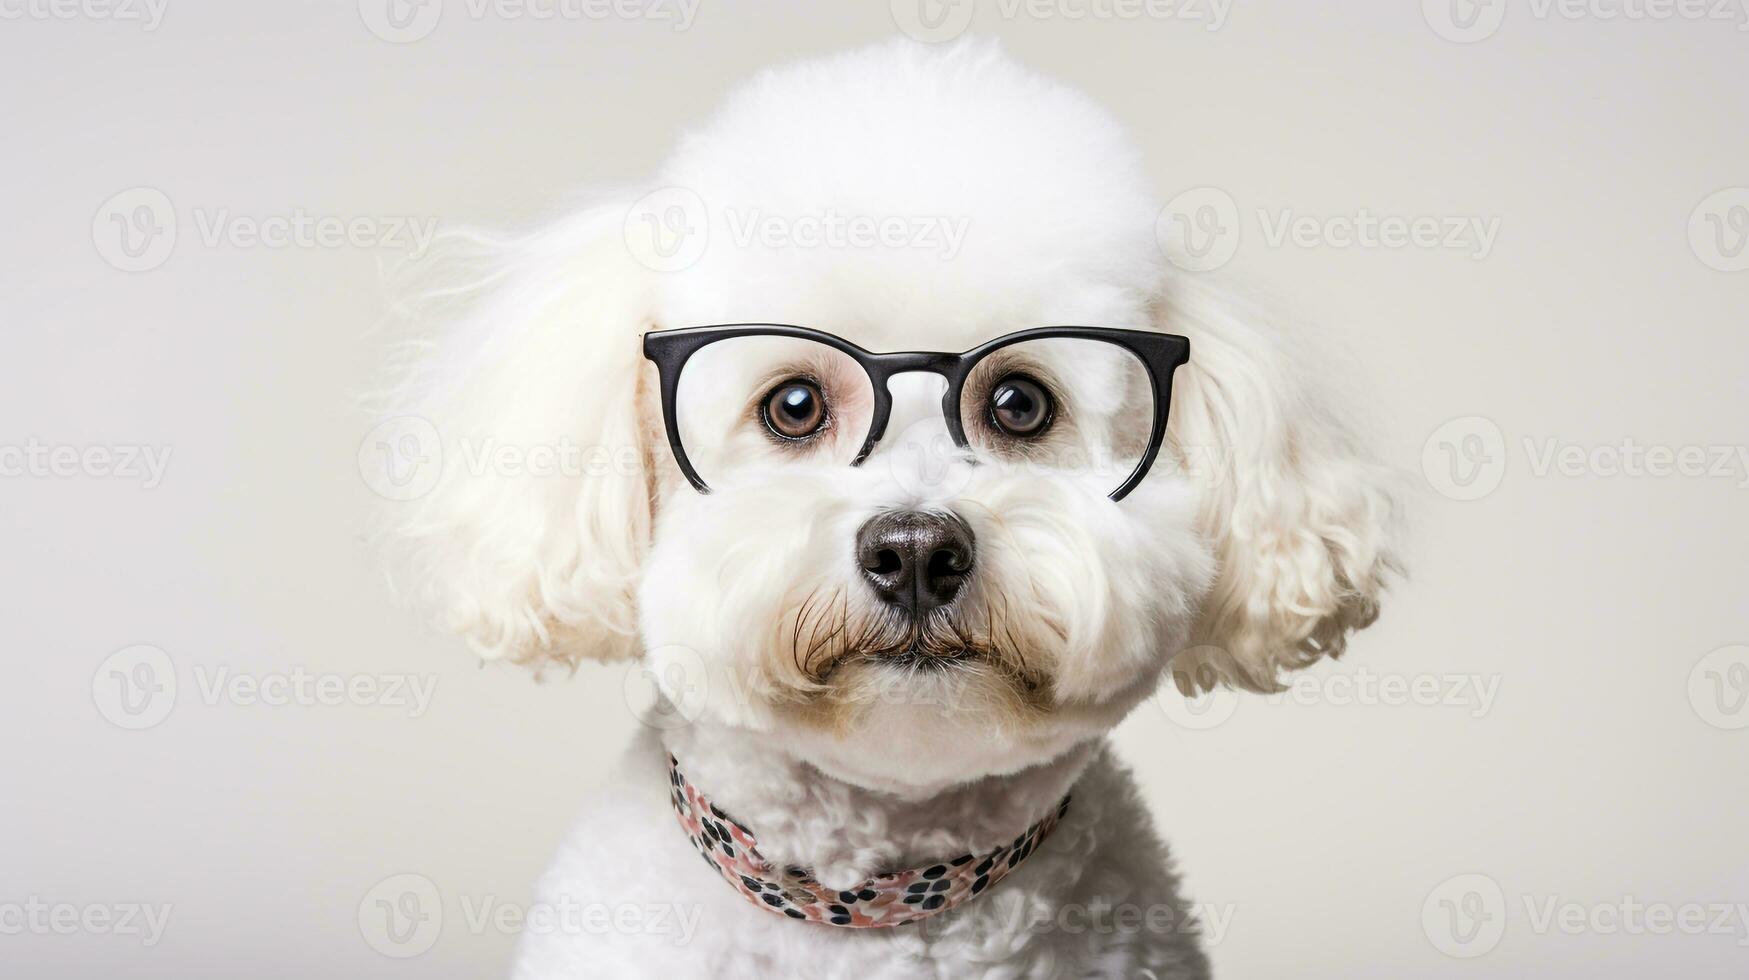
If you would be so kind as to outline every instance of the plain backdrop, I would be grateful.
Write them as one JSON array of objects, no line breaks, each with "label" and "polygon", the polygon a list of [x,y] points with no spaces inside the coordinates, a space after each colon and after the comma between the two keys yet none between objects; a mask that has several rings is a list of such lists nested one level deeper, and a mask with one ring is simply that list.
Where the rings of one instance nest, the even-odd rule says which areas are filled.
[{"label": "plain backdrop", "polygon": [[[507,971],[515,929],[475,922],[481,907],[518,907],[585,796],[635,727],[627,668],[593,666],[537,684],[517,668],[487,665],[395,603],[363,541],[374,494],[357,461],[370,425],[355,403],[382,358],[383,267],[396,260],[393,218],[512,227],[558,212],[580,187],[642,178],[733,84],[762,67],[926,29],[909,3],[702,2],[681,30],[668,3],[641,17],[535,16],[450,0],[428,35],[397,44],[374,3],[171,1],[160,11],[0,0],[0,465],[0,974],[15,977],[495,977]],[[1749,964],[1749,781],[1749,465],[1749,257],[1749,38],[1740,9],[1703,19],[1639,6],[1475,3],[1255,3],[1170,5],[962,2],[922,12],[959,17],[1027,63],[1091,94],[1132,128],[1165,200],[1230,203],[1237,236],[1222,275],[1263,293],[1287,317],[1324,325],[1359,368],[1359,402],[1414,488],[1410,577],[1341,663],[1320,665],[1290,698],[1160,696],[1117,731],[1197,899],[1225,919],[1210,951],[1219,977],[1743,977]],[[426,711],[383,696],[252,698],[297,676],[433,683]],[[253,243],[246,228],[296,216],[359,219],[391,241]],[[387,934],[384,880],[404,874],[435,888],[436,932]],[[1343,217],[1433,218],[1440,243],[1344,246]],[[172,912],[158,942],[95,920],[143,903]],[[171,452],[156,485],[90,447]],[[166,254],[136,253],[158,202],[169,201],[178,227]],[[1474,220],[1496,229],[1487,253],[1442,231]]]}]

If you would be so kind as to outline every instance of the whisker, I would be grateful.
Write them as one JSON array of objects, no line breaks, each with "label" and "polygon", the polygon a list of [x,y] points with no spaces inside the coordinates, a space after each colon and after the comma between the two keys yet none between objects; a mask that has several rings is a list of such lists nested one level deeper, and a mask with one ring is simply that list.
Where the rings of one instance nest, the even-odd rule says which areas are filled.
[{"label": "whisker", "polygon": [[790,640],[790,646],[792,653],[792,660],[798,672],[804,676],[808,676],[800,650],[800,639],[806,623],[809,612],[818,595],[818,589],[810,592],[797,611]]}]

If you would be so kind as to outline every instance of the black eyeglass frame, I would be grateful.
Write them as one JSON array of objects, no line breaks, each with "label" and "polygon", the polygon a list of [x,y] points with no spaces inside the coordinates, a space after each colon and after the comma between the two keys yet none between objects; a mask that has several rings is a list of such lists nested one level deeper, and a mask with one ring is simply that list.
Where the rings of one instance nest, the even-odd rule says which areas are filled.
[{"label": "black eyeglass frame", "polygon": [[694,469],[685,451],[678,424],[676,400],[680,378],[687,361],[700,350],[718,341],[753,336],[787,337],[812,341],[840,351],[858,364],[872,383],[874,403],[868,436],[850,465],[861,465],[884,436],[893,403],[887,382],[897,374],[921,372],[938,374],[949,382],[941,405],[950,436],[960,449],[971,449],[960,414],[962,389],[977,364],[992,353],[1021,342],[1053,338],[1097,340],[1123,348],[1141,360],[1148,371],[1154,399],[1154,415],[1147,448],[1135,468],[1109,498],[1119,502],[1139,484],[1153,464],[1166,435],[1174,371],[1189,360],[1189,341],[1187,337],[1150,331],[1082,326],[1048,326],[1027,329],[1004,335],[963,353],[913,351],[886,353],[870,352],[836,335],[805,327],[781,324],[737,323],[653,331],[643,334],[643,353],[658,369],[666,436],[680,470],[699,493],[710,493],[710,488]]}]

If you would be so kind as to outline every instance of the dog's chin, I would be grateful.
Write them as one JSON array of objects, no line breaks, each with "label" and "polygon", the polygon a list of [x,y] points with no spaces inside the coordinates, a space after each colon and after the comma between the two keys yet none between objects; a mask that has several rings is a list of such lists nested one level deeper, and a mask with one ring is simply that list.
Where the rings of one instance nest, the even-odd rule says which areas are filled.
[{"label": "dog's chin", "polygon": [[1016,770],[1040,761],[1039,738],[1055,728],[1047,678],[1021,673],[1007,653],[980,643],[910,642],[898,645],[847,649],[825,666],[814,696],[787,709],[790,737],[805,757],[831,774],[865,786],[898,790],[945,785],[986,774]]},{"label": "dog's chin", "polygon": [[1068,720],[1043,711],[1015,718],[1000,685],[974,670],[948,667],[917,671],[891,665],[868,665],[849,667],[846,672],[865,676],[864,683],[887,692],[871,703],[859,704],[844,730],[833,730],[806,723],[785,727],[782,739],[793,753],[827,775],[862,787],[918,798],[984,778],[1018,773],[1057,759],[1095,734]]},{"label": "dog's chin", "polygon": [[1013,728],[1049,714],[1049,679],[1026,668],[1021,661],[1005,652],[974,643],[948,645],[913,643],[895,647],[871,649],[850,649],[826,666],[812,702],[823,710],[833,729],[848,732],[870,722],[882,709],[898,706],[930,708],[943,716],[976,721],[990,727]]}]

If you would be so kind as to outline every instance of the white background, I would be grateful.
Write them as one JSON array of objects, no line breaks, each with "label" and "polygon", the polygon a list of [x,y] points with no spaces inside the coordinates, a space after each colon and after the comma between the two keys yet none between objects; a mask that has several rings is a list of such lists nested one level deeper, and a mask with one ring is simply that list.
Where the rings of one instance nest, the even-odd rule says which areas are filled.
[{"label": "white background", "polygon": [[[356,3],[170,1],[157,28],[0,0],[0,446],[169,446],[163,481],[28,472],[0,477],[0,927],[32,897],[48,903],[174,907],[164,936],[0,930],[0,974],[36,977],[495,976],[504,974],[515,935],[469,927],[463,902],[526,902],[530,883],[634,723],[621,667],[536,683],[509,666],[481,668],[459,644],[396,607],[364,545],[370,491],[356,454],[369,426],[354,402],[382,357],[380,267],[399,249],[295,244],[281,248],[204,242],[201,222],[290,214],[515,225],[556,211],[581,186],[638,179],[726,88],[761,67],[894,36],[889,4],[703,3],[686,31],[669,20],[474,17],[455,0],[429,35],[408,44],[374,36]],[[1087,91],[1134,130],[1166,200],[1189,188],[1216,187],[1235,203],[1238,248],[1222,273],[1327,326],[1361,365],[1366,406],[1416,490],[1412,574],[1343,662],[1314,672],[1325,687],[1288,702],[1260,697],[1138,710],[1118,734],[1198,899],[1232,916],[1211,954],[1221,977],[1741,977],[1749,969],[1749,928],[1739,917],[1724,934],[1635,935],[1609,917],[1624,901],[1681,906],[1749,902],[1749,469],[1733,454],[1728,475],[1611,475],[1611,447],[1692,447],[1734,454],[1749,441],[1749,272],[1721,271],[1749,228],[1749,194],[1693,214],[1714,191],[1749,186],[1749,36],[1737,21],[1544,15],[1514,4],[1491,35],[1469,42],[1440,36],[1443,3],[1236,3],[1217,31],[1202,19],[1007,17],[995,0],[978,3],[971,31]],[[1500,219],[1485,259],[1465,249],[1272,244],[1257,213]],[[428,712],[378,705],[205,703],[213,672],[416,676],[436,683]],[[138,643],[166,652],[179,688],[164,720],[142,731],[111,724],[102,709],[107,657]],[[383,956],[370,944],[372,887],[396,873],[431,881],[443,922],[411,958]],[[175,246],[155,269],[118,272],[106,200],[129,188],[154,188],[174,209]],[[1432,704],[1381,703],[1327,684],[1332,677],[1456,678],[1442,687]],[[1583,908],[1588,923],[1573,933],[1535,923],[1551,900]],[[1584,447],[1576,468],[1537,471],[1549,445]],[[1454,931],[1441,898],[1488,917]],[[1449,683],[1497,685],[1488,710]]]}]

